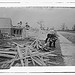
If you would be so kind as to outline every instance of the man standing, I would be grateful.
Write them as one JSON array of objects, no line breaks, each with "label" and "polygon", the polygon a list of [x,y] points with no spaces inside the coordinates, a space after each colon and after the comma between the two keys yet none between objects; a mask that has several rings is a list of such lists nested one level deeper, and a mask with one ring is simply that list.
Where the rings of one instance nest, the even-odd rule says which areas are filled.
[{"label": "man standing", "polygon": [[2,45],[4,41],[3,40],[3,34],[1,33],[1,29],[0,31],[0,45]]},{"label": "man standing", "polygon": [[3,39],[3,34],[1,33],[1,29],[0,31],[0,39]]}]

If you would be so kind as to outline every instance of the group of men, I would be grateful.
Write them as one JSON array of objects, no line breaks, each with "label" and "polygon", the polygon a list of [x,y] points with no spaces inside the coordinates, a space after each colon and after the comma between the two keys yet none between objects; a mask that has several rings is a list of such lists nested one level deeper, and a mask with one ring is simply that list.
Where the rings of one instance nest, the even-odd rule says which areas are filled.
[{"label": "group of men", "polygon": [[55,49],[55,45],[57,38],[58,40],[56,32],[54,31],[56,30],[50,30],[48,34],[47,33],[47,37],[45,41],[45,45],[48,45],[50,47],[54,47]]}]

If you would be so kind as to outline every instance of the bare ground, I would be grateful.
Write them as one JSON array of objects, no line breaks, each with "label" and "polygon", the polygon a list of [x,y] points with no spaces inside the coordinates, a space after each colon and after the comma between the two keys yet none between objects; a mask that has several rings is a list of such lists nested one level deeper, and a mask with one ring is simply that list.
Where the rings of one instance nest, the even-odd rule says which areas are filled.
[{"label": "bare ground", "polygon": [[61,34],[62,35],[70,41],[75,44],[75,33],[70,31],[71,32],[60,32]]},{"label": "bare ground", "polygon": [[[64,66],[64,62],[61,51],[60,46],[59,40],[57,40],[56,43],[56,48],[52,48],[51,51],[54,51],[54,54],[58,55],[54,57],[50,56],[50,58],[49,56],[50,62],[55,62],[60,64],[56,64],[50,63],[52,64],[47,64],[47,66]],[[32,42],[33,40],[28,41],[27,39],[23,40],[13,40],[16,42],[20,44],[23,44],[27,42]],[[9,60],[9,58],[1,57],[0,56],[0,61],[4,61]],[[43,43],[41,44],[44,44],[44,40],[39,40]],[[18,60],[16,63],[19,62]]]},{"label": "bare ground", "polygon": [[[51,51],[54,51],[54,54],[58,55],[54,57],[50,56],[50,58],[49,56],[50,62],[55,62],[60,64],[52,64],[54,63],[50,64],[47,64],[47,66],[64,66],[64,62],[63,57],[61,52],[60,43],[58,39],[56,42],[56,48],[52,48]],[[24,44],[28,42],[32,42],[31,43],[36,39],[25,38],[27,39],[21,40],[15,40],[17,39],[13,40],[12,41],[16,42],[20,44]],[[10,58],[0,57],[0,61],[4,61],[9,60],[9,59]],[[44,40],[40,40],[43,45],[45,43]],[[11,41],[12,40],[10,40],[10,41]],[[19,61],[18,60],[18,62],[19,62]]]}]

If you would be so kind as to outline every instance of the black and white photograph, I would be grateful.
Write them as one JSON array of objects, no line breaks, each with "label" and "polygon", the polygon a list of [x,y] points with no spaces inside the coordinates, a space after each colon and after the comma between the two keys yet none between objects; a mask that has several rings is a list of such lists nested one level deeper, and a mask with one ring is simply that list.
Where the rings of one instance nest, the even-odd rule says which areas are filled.
[{"label": "black and white photograph", "polygon": [[75,8],[65,7],[66,8],[62,7],[0,7],[0,69],[10,69],[12,67],[27,67],[27,66],[31,67],[44,66],[44,67],[51,66],[75,66]]}]

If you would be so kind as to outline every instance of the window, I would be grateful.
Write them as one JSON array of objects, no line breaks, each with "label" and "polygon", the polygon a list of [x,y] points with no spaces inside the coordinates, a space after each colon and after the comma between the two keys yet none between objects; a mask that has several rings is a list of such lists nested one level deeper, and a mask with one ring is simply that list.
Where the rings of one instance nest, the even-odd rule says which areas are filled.
[{"label": "window", "polygon": [[20,30],[17,30],[17,35],[19,31]]},{"label": "window", "polygon": [[14,30],[14,35],[16,32],[16,30]]}]

